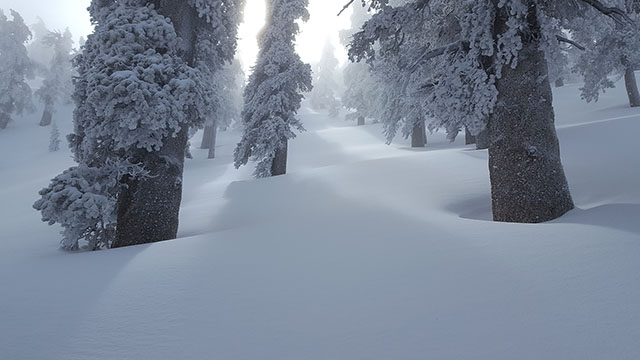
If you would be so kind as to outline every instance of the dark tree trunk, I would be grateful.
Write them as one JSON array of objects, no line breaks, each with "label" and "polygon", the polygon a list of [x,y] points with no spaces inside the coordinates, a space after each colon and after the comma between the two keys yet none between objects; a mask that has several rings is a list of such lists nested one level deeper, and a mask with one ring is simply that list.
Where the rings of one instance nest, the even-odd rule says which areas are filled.
[{"label": "dark tree trunk", "polygon": [[[142,179],[124,178],[122,182],[126,185],[119,195],[118,201],[116,238],[112,244],[113,248],[154,242],[176,238],[178,227],[180,205],[182,197],[182,181],[185,153],[188,140],[188,130],[185,126],[175,137],[167,137],[162,148],[156,152],[139,152],[139,158],[134,160],[142,162],[150,173],[149,177]],[[189,65],[193,66],[195,62],[195,30],[197,26],[198,18],[196,11],[191,7],[177,1],[163,0],[149,1],[155,4],[159,12],[171,19],[178,35],[182,39],[183,49],[182,59]]]},{"label": "dark tree trunk", "polygon": [[53,108],[53,104],[50,102],[46,102],[44,108],[40,123],[38,124],[41,126],[47,126],[51,124],[52,122]]},{"label": "dark tree trunk", "polygon": [[424,121],[420,121],[414,125],[411,135],[411,144],[412,148],[424,148],[427,142],[425,125]]},{"label": "dark tree trunk", "polygon": [[287,162],[288,142],[285,142],[284,147],[278,149],[272,163],[271,172],[271,176],[277,176],[286,174]]},{"label": "dark tree trunk", "polygon": [[208,124],[204,127],[202,140],[201,142],[200,149],[209,149],[211,145],[212,141],[211,139],[214,125],[208,125]]},{"label": "dark tree trunk", "polygon": [[640,106],[640,93],[638,89],[635,73],[633,67],[628,66],[626,69],[624,78],[625,80],[625,85],[629,100],[630,107],[636,107]]},{"label": "dark tree trunk", "polygon": [[365,125],[365,120],[364,116],[359,116],[357,119],[357,125],[360,126]]},{"label": "dark tree trunk", "polygon": [[560,78],[556,79],[555,83],[555,87],[557,88],[565,86],[564,85],[564,80],[561,76]]},{"label": "dark tree trunk", "polygon": [[2,111],[0,111],[0,129],[5,129],[10,121],[11,118],[10,118],[9,114],[6,113]]},{"label": "dark tree trunk", "polygon": [[184,162],[184,152],[187,141],[187,130],[182,130],[177,137],[166,139],[164,147],[158,152],[143,154],[146,169],[150,171],[150,177],[143,179],[124,178],[123,182],[125,186],[118,198],[117,226],[116,237],[111,247],[115,248],[148,243],[166,240],[175,239],[177,234],[179,210],[182,196],[182,177]]},{"label": "dark tree trunk", "polygon": [[488,124],[487,127],[476,136],[476,148],[477,150],[481,150],[488,149],[489,147],[489,139]]},{"label": "dark tree trunk", "polygon": [[466,145],[475,144],[476,142],[476,137],[472,135],[468,128],[466,126],[465,129],[465,143]]},{"label": "dark tree trunk", "polygon": [[215,123],[211,128],[210,142],[209,145],[208,159],[215,159],[216,153],[217,132],[217,126]]},{"label": "dark tree trunk", "polygon": [[[523,47],[520,51],[517,67],[504,66],[502,76],[495,84],[499,92],[497,106],[489,123],[490,144],[489,149],[489,166],[491,182],[493,216],[496,221],[535,223],[554,219],[562,215],[574,207],[560,157],[559,143],[556,135],[551,87],[548,81],[539,81],[539,79],[548,79],[548,70],[545,57],[540,48],[540,29],[537,17],[535,0],[528,0],[527,27],[523,36]],[[504,31],[507,17],[505,8],[500,8],[494,24],[498,33]]]}]

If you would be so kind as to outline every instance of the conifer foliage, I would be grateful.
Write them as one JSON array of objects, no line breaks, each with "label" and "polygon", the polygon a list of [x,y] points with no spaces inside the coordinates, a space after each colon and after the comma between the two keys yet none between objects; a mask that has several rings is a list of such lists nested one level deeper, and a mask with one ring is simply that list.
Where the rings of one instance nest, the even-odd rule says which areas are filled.
[{"label": "conifer foliage", "polygon": [[303,63],[295,51],[294,44],[295,36],[299,33],[298,19],[305,21],[310,17],[307,11],[308,0],[268,0],[267,22],[261,34],[259,43],[260,49],[257,61],[244,92],[245,105],[242,115],[244,130],[242,138],[235,150],[235,166],[239,167],[251,160],[258,162],[254,175],[259,178],[286,174],[287,149],[288,141],[296,136],[293,130],[303,131],[304,127],[296,116],[303,97],[302,93],[311,91],[312,83],[310,66]]},{"label": "conifer foliage", "polygon": [[25,79],[33,78],[34,70],[32,62],[28,57],[25,45],[32,36],[30,31],[20,14],[12,10],[10,12],[12,19],[10,20],[0,9],[0,129],[6,128],[10,121],[12,114],[22,114],[25,110],[29,111],[33,110],[31,89]]}]

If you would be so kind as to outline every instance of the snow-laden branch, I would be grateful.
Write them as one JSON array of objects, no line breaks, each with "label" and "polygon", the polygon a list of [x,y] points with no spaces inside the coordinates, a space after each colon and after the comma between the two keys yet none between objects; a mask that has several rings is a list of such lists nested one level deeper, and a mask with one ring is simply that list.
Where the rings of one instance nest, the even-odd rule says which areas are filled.
[{"label": "snow-laden branch", "polygon": [[557,41],[566,43],[571,45],[582,51],[585,51],[586,49],[585,47],[574,41],[564,37],[557,35],[556,36]]},{"label": "snow-laden branch", "polygon": [[608,7],[598,0],[580,0],[583,2],[590,5],[595,9],[605,15],[611,18],[615,21],[619,23],[625,23],[634,24],[634,22],[628,15],[625,11],[617,7]]}]

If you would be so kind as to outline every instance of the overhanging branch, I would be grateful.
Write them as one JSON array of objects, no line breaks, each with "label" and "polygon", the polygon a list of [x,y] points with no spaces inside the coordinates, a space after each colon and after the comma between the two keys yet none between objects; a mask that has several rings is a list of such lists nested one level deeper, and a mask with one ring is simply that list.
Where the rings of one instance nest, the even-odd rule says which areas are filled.
[{"label": "overhanging branch", "polygon": [[634,22],[628,15],[625,11],[617,7],[608,7],[598,0],[579,0],[592,6],[595,9],[605,15],[611,18],[615,21],[619,23],[623,23],[634,24]]},{"label": "overhanging branch", "polygon": [[585,51],[586,49],[585,47],[574,41],[567,38],[565,38],[559,35],[556,35],[556,37],[557,41],[566,43],[571,45],[582,51]]}]

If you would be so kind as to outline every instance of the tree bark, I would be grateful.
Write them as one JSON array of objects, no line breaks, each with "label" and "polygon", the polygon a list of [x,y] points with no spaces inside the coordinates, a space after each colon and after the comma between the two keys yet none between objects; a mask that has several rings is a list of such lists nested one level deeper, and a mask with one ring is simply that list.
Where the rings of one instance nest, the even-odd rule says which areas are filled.
[{"label": "tree bark", "polygon": [[[175,137],[170,136],[164,139],[164,146],[158,152],[149,152],[142,150],[138,153],[138,158],[133,160],[141,162],[150,173],[149,177],[141,179],[133,179],[126,176],[122,181],[125,186],[118,196],[117,223],[116,238],[112,244],[112,248],[162,241],[176,238],[179,222],[179,213],[182,196],[182,184],[185,153],[188,140],[188,128],[184,126]],[[195,66],[195,45],[198,16],[194,8],[181,2],[166,0],[149,1],[154,4],[160,13],[170,18],[178,35],[182,39],[183,49],[182,59],[190,66]],[[195,116],[195,112],[191,111],[191,117]]]},{"label": "tree bark", "polygon": [[476,148],[477,150],[481,150],[488,149],[489,147],[489,139],[488,124],[487,127],[476,136]]},{"label": "tree bark", "polygon": [[555,83],[555,87],[557,88],[565,86],[564,85],[564,80],[561,76],[560,78],[556,79]]},{"label": "tree bark", "polygon": [[202,140],[201,142],[200,149],[209,149],[211,145],[212,141],[211,138],[213,131],[213,129],[214,125],[210,125],[208,124],[204,127]]},{"label": "tree bark", "polygon": [[426,131],[424,121],[420,121],[415,124],[412,130],[411,137],[411,144],[412,148],[425,148],[427,141],[426,135]]},{"label": "tree bark", "polygon": [[357,119],[357,125],[360,126],[365,125],[365,120],[364,116],[359,116]]},{"label": "tree bark", "polygon": [[208,159],[215,159],[216,153],[217,132],[217,126],[214,122],[214,124],[211,128],[210,142],[209,145]]},{"label": "tree bark", "polygon": [[271,176],[277,176],[286,174],[288,149],[288,141],[285,141],[284,147],[279,148],[276,152],[275,158],[273,160],[271,170]]},{"label": "tree bark", "polygon": [[467,127],[465,127],[465,145],[475,144],[476,142],[476,137],[471,134],[471,133]]},{"label": "tree bark", "polygon": [[[489,123],[489,166],[491,183],[493,216],[495,221],[530,223],[537,223],[554,219],[571,210],[574,206],[561,162],[559,144],[555,130],[551,88],[548,78],[548,70],[545,57],[540,48],[540,32],[535,1],[528,0],[527,28],[523,29],[523,48],[519,51],[518,66],[514,69],[508,65],[503,67],[502,77],[495,83],[499,92],[497,106]],[[494,23],[497,35],[505,30],[507,17],[506,8],[500,8]]]},{"label": "tree bark", "polygon": [[640,93],[638,89],[635,73],[633,67],[629,66],[626,69],[624,78],[625,82],[626,90],[628,95],[629,103],[631,107],[636,107],[640,106]]}]

